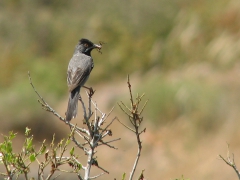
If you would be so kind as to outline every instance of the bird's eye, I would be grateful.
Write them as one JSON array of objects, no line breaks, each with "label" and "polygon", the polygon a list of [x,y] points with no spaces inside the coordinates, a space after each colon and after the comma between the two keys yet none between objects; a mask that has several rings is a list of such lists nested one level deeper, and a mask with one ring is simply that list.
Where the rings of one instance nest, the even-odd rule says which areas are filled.
[{"label": "bird's eye", "polygon": [[83,45],[86,47],[90,46],[86,43]]}]

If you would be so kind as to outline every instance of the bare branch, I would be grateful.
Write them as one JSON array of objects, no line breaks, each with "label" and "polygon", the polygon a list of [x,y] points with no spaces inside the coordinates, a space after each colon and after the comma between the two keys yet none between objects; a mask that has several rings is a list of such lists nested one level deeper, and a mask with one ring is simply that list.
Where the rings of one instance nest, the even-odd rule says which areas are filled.
[{"label": "bare branch", "polygon": [[[139,106],[140,103],[144,95],[143,93],[140,97],[137,93],[136,102],[134,102],[132,92],[130,80],[129,76],[128,74],[127,80],[128,78],[127,82],[130,96],[130,100],[131,108],[130,110],[121,100],[121,106],[118,102],[118,104],[121,109],[128,117],[130,122],[133,126],[134,129],[131,128],[126,125],[119,120],[117,119],[122,125],[134,133],[137,139],[138,149],[136,157],[132,170],[130,174],[129,180],[132,180],[141,154],[142,147],[142,143],[140,139],[140,135],[147,130],[146,129],[145,127],[141,132],[139,129],[140,126],[142,121],[143,121],[143,117],[140,117],[141,114],[146,106],[147,102],[147,100],[144,104],[141,110],[140,111],[138,110]],[[126,112],[126,111],[123,107],[127,108],[129,112],[130,113]]]},{"label": "bare branch", "polygon": [[127,77],[128,81],[127,82],[129,90],[130,96],[131,105],[133,105],[133,103],[134,105],[133,100],[132,94],[130,81],[129,74]]},{"label": "bare branch", "polygon": [[240,180],[240,174],[239,170],[238,170],[234,160],[234,154],[232,154],[232,160],[229,154],[229,145],[227,145],[227,159],[223,158],[223,156],[219,155],[220,158],[228,165],[233,168],[237,175],[239,180]]},{"label": "bare branch", "polygon": [[[30,73],[28,70],[28,75],[30,83],[30,84],[32,87],[34,91],[40,99],[40,100],[37,101],[42,105],[45,110],[50,112],[52,113],[62,121],[67,124],[70,124],[68,125],[72,128],[75,126],[69,122],[66,121],[65,118],[64,118],[57,113],[44,99],[38,92],[32,82],[31,75],[30,77]],[[77,127],[76,128],[76,129],[83,133],[89,134],[88,130]]]},{"label": "bare branch", "polygon": [[104,113],[97,107],[97,103],[92,100],[91,101],[92,103],[95,107],[102,115],[104,114],[106,113]]},{"label": "bare branch", "polygon": [[[131,115],[127,113],[119,103],[118,104],[122,110],[124,112],[126,112],[124,113],[128,116],[132,116]],[[120,101],[123,106],[130,112],[131,112],[131,108],[130,110],[122,101]]]},{"label": "bare branch", "polygon": [[139,115],[141,115],[146,106],[148,102],[148,99],[143,106],[139,113]]},{"label": "bare branch", "polygon": [[95,166],[97,167],[106,173],[109,174],[109,172],[98,165]]},{"label": "bare branch", "polygon": [[101,174],[88,178],[90,179],[95,179],[105,174],[106,173],[101,173]]},{"label": "bare branch", "polygon": [[[62,146],[62,140],[54,150],[54,137],[50,146],[52,149],[52,153],[53,155],[50,159],[50,155],[48,155],[48,151],[45,155],[46,162],[42,163],[37,160],[39,165],[38,175],[38,179],[43,179],[43,170],[47,165],[51,165],[51,169],[49,174],[47,175],[46,179],[53,178],[54,171],[66,172],[63,170],[57,167],[66,163],[70,163],[69,165],[76,169],[76,170],[72,171],[65,171],[71,173],[76,173],[79,179],[82,180],[95,179],[100,176],[104,174],[109,172],[103,168],[99,166],[97,162],[94,158],[96,152],[96,148],[101,145],[105,145],[111,148],[118,149],[109,144],[115,141],[120,140],[120,138],[116,139],[106,142],[104,142],[104,138],[108,135],[112,136],[112,132],[108,129],[117,118],[117,117],[113,118],[104,128],[102,127],[105,122],[112,112],[113,107],[108,114],[103,113],[98,106],[92,99],[94,92],[91,88],[87,88],[90,92],[86,92],[88,97],[88,101],[87,102],[88,106],[87,108],[81,97],[79,99],[82,105],[83,114],[84,118],[84,123],[86,123],[86,128],[81,128],[65,120],[65,118],[59,115],[44,99],[38,92],[34,86],[31,79],[30,72],[28,72],[29,81],[34,91],[40,99],[38,101],[45,110],[51,112],[63,122],[70,127],[71,132],[67,140],[71,140],[78,148],[84,151],[87,156],[87,162],[86,166],[81,165],[81,170],[84,170],[84,175],[81,176],[77,169],[80,164],[74,156],[73,153],[74,149],[72,150],[70,157],[63,157],[63,153],[66,151],[68,143]],[[90,174],[92,165],[100,169],[104,172],[96,176],[90,177]],[[85,142],[81,143],[76,139],[75,134],[82,138]],[[60,153],[58,157],[56,155],[56,150],[58,146],[60,149]],[[94,113],[92,110],[92,104],[94,108]],[[127,106],[126,108],[131,112],[131,108],[130,110]],[[130,112],[127,116],[131,116]],[[95,113],[94,117],[91,116]],[[100,113],[100,116],[97,114]],[[93,120],[89,119],[93,118]]]},{"label": "bare branch", "polygon": [[135,131],[123,123],[118,119],[117,119],[120,124],[121,124],[128,129],[134,133],[135,133]]},{"label": "bare branch", "polygon": [[105,132],[111,125],[114,121],[115,120],[119,118],[115,117],[111,120],[111,122],[101,131],[104,132]]},{"label": "bare branch", "polygon": [[112,108],[106,116],[106,120],[112,112],[115,107],[113,106]]},{"label": "bare branch", "polygon": [[119,149],[114,147],[115,146],[112,146],[108,144],[116,141],[121,140],[121,138],[119,138],[109,141],[106,142],[100,141],[101,143],[100,142],[99,147],[101,145],[105,145],[109,147],[115,149]]}]

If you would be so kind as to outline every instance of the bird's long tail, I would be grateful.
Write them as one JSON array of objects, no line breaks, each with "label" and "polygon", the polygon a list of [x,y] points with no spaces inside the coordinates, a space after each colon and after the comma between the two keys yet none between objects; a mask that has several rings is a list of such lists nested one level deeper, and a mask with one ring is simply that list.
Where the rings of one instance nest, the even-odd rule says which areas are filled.
[{"label": "bird's long tail", "polygon": [[80,87],[75,88],[71,93],[70,91],[69,97],[68,106],[66,114],[66,121],[70,121],[71,119],[76,117],[77,116],[78,106],[78,101],[79,97]]}]

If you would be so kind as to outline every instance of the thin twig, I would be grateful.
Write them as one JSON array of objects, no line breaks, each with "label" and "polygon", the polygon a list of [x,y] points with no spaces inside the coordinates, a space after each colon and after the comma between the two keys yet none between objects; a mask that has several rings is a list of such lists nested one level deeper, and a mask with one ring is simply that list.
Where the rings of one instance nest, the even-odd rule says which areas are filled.
[{"label": "thin twig", "polygon": [[146,128],[144,128],[139,134],[139,135],[146,132]]},{"label": "thin twig", "polygon": [[[92,103],[95,107],[102,115],[104,114],[106,113],[104,113],[98,108],[96,103],[92,100],[91,101]],[[88,94],[88,96],[89,96],[89,95]]]},{"label": "thin twig", "polygon": [[135,133],[135,131],[123,123],[118,119],[117,119],[120,124],[121,124],[128,129],[134,133]]},{"label": "thin twig", "polygon": [[105,145],[109,147],[115,149],[119,149],[113,146],[108,144],[119,140],[121,140],[121,138],[118,138],[116,139],[109,141],[106,142],[100,141],[101,143],[100,142],[99,147],[101,145]]},{"label": "thin twig", "polygon": [[[140,116],[144,109],[147,103],[147,100],[144,104],[141,110],[140,109],[140,113],[138,113],[139,105],[144,95],[143,93],[140,97],[137,93],[136,102],[134,102],[132,92],[130,80],[129,76],[128,74],[127,80],[128,90],[129,88],[130,99],[131,109],[129,108],[121,101],[121,106],[118,102],[118,104],[120,108],[128,117],[130,122],[133,126],[134,130],[123,123],[118,119],[117,118],[118,122],[128,129],[134,133],[137,139],[138,148],[137,155],[130,174],[129,180],[132,180],[138,163],[141,155],[142,145],[142,143],[140,139],[140,135],[147,130],[146,129],[145,127],[141,132],[139,129],[140,125],[143,120],[143,117],[140,117]],[[128,112],[123,108],[125,107],[129,112]]]},{"label": "thin twig", "polygon": [[106,143],[102,142],[103,143],[98,145],[100,146],[101,145],[105,145],[109,147],[110,148],[118,150],[116,149],[119,149],[115,147]]},{"label": "thin twig", "polygon": [[240,174],[239,170],[238,170],[236,165],[235,162],[234,158],[234,154],[232,154],[232,161],[229,154],[229,146],[228,144],[227,151],[227,159],[223,158],[220,154],[219,156],[226,164],[233,168],[237,175],[239,180],[240,180]]},{"label": "thin twig", "polygon": [[141,115],[146,106],[148,102],[148,99],[144,104],[142,108],[139,113],[139,115]]},{"label": "thin twig", "polygon": [[[133,111],[121,101],[120,101],[123,106],[130,112]],[[122,109],[128,116],[132,116],[129,114],[123,109],[123,108]]]},{"label": "thin twig", "polygon": [[[28,70],[28,75],[30,83],[30,84],[32,87],[34,91],[41,100],[38,100],[38,101],[45,109],[46,110],[50,112],[51,112],[62,121],[67,124],[69,124],[69,125],[72,129],[74,126],[73,124],[66,121],[65,118],[64,118],[57,113],[44,99],[38,92],[32,82],[31,75],[30,77],[30,73]],[[83,133],[85,133],[89,134],[89,132],[85,129],[81,129],[83,128],[76,127],[76,129]]]},{"label": "thin twig", "polygon": [[101,176],[105,174],[106,173],[99,173],[101,174],[91,177],[88,178],[90,179],[96,179]]},{"label": "thin twig", "polygon": [[127,82],[130,94],[130,99],[132,106],[134,104],[133,101],[132,93],[131,88],[130,80],[129,75],[127,77],[128,81]]},{"label": "thin twig", "polygon": [[106,120],[112,112],[115,107],[113,106],[112,108],[106,116]]},{"label": "thin twig", "polygon": [[104,132],[108,129],[108,127],[112,126],[111,125],[114,121],[115,120],[119,118],[115,117],[111,120],[111,122],[101,131]]},{"label": "thin twig", "polygon": [[106,173],[109,174],[109,172],[103,168],[98,165],[95,167],[97,167]]},{"label": "thin twig", "polygon": [[[91,111],[91,104],[90,102],[89,109],[89,113],[87,116],[86,109],[85,105],[82,99],[80,97],[80,102],[82,103],[84,114],[84,118],[88,128],[88,130],[91,136],[92,136],[93,133],[92,132],[91,126],[90,125],[89,120],[93,113]],[[91,101],[90,99],[89,101]]]}]

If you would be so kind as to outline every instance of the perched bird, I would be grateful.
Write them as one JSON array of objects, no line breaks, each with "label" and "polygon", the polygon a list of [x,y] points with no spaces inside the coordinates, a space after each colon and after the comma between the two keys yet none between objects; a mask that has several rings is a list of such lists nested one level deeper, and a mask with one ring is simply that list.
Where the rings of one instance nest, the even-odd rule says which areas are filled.
[{"label": "perched bird", "polygon": [[89,77],[90,73],[94,66],[93,60],[91,56],[91,51],[95,48],[97,48],[99,52],[101,48],[101,45],[94,44],[90,41],[87,39],[81,39],[77,45],[76,45],[74,53],[69,63],[67,73],[67,81],[69,92],[70,92],[69,97],[68,105],[66,115],[66,121],[70,121],[71,119],[76,117],[78,108],[78,101],[79,97],[80,89],[85,83]]}]

